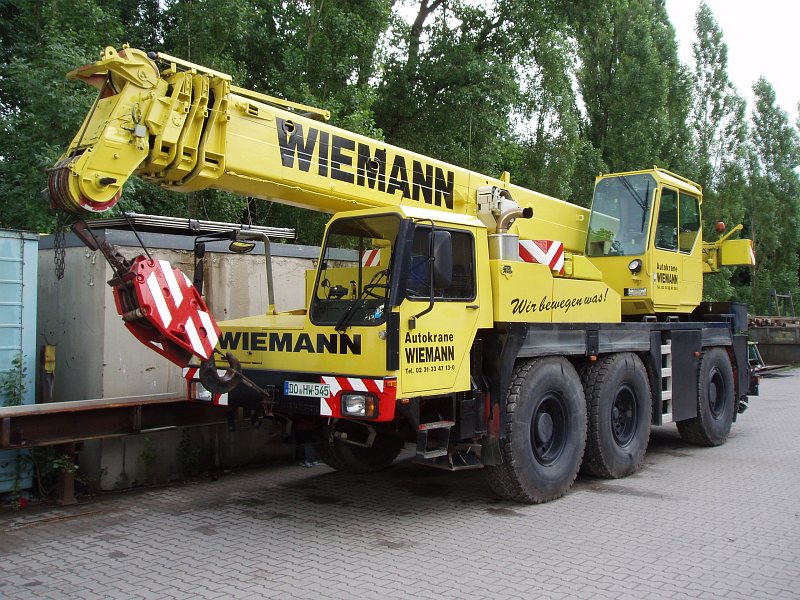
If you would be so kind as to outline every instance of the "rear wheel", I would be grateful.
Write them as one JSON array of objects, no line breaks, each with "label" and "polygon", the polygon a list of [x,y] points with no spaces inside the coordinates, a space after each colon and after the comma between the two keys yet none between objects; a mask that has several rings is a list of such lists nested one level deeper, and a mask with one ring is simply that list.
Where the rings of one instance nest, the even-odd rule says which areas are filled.
[{"label": "rear wheel", "polygon": [[[389,467],[402,450],[404,443],[401,439],[379,432],[369,447],[360,446],[344,441],[335,435],[333,441],[325,441],[319,445],[318,450],[319,457],[327,465],[339,471],[357,474],[375,472]],[[334,426],[334,433],[339,434],[346,434],[349,439],[356,440],[364,440],[367,436],[364,426],[348,421],[340,420]]]},{"label": "rear wheel", "polygon": [[604,356],[596,362],[589,364],[581,373],[587,401],[588,421],[587,446],[580,471],[597,477],[616,478],[624,477],[636,471],[643,461],[649,439],[651,412],[651,395],[647,372],[639,357],[631,353],[619,353]]},{"label": "rear wheel", "polygon": [[574,367],[563,357],[548,357],[518,362],[514,370],[506,401],[505,438],[502,443],[503,464],[486,468],[489,482],[498,493],[511,500],[539,504],[560,497],[569,489],[577,475],[584,449],[586,432],[586,409],[583,389]]},{"label": "rear wheel", "polygon": [[732,367],[727,353],[723,348],[713,347],[704,352],[699,369],[697,417],[676,423],[682,439],[690,443],[703,446],[718,446],[725,442],[731,429],[735,406],[735,393]]}]

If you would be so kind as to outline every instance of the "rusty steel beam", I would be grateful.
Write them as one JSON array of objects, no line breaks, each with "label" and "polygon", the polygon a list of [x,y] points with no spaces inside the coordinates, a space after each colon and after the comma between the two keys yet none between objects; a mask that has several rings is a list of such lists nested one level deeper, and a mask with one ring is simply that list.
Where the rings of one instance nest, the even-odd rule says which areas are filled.
[{"label": "rusty steel beam", "polygon": [[53,403],[0,408],[0,449],[19,448],[65,444],[86,440],[119,436],[175,427],[227,423],[227,408],[203,403],[188,401],[180,397],[147,397],[106,399]]}]

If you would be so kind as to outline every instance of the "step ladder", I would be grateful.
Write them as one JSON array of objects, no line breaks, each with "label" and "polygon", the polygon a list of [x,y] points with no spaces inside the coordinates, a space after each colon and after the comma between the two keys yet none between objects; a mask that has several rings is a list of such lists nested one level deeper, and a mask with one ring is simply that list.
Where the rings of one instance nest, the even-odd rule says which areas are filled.
[{"label": "step ladder", "polygon": [[482,460],[475,451],[469,448],[451,448],[447,454],[427,459],[415,458],[413,462],[427,466],[449,471],[457,471],[469,469],[479,469],[484,467]]},{"label": "step ladder", "polygon": [[418,427],[416,455],[417,459],[429,459],[448,455],[448,447],[451,428],[456,424],[451,420],[441,420],[427,423],[420,423]]},{"label": "step ladder", "polygon": [[661,424],[671,423],[673,416],[673,407],[672,394],[673,390],[672,369],[672,362],[671,339],[664,339],[665,343],[660,346],[661,356],[661,380],[660,384],[661,410]]}]

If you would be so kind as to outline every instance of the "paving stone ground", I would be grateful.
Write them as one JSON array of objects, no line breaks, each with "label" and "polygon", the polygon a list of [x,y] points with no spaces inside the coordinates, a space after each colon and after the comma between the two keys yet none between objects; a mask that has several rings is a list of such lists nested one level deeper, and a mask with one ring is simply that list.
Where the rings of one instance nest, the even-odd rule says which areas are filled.
[{"label": "paving stone ground", "polygon": [[800,382],[800,371],[762,381],[761,394],[735,425],[727,444],[710,450],[683,444],[673,425],[654,429],[643,470],[626,479],[610,481],[580,477],[565,498],[540,506],[515,505],[496,498],[478,471],[445,473],[403,461],[388,471],[368,476],[347,476],[323,467],[276,466],[224,476],[218,480],[93,498],[71,507],[0,513],[0,598],[193,598],[383,598],[520,598],[607,598],[724,599],[800,598]]}]

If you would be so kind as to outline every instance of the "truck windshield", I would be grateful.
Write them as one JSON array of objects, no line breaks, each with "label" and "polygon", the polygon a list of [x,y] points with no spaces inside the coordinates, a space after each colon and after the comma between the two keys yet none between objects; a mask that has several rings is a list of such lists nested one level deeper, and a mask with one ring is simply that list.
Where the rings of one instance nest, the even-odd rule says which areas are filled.
[{"label": "truck windshield", "polygon": [[330,225],[326,237],[310,306],[310,317],[313,323],[320,325],[335,325],[343,328],[353,325],[378,325],[384,322],[388,307],[391,274],[392,254],[401,220],[398,214],[338,219]]},{"label": "truck windshield", "polygon": [[601,256],[626,256],[642,254],[646,248],[653,194],[656,188],[655,178],[648,174],[624,175],[604,179],[598,182],[595,188],[587,240],[587,255],[596,257]]}]

